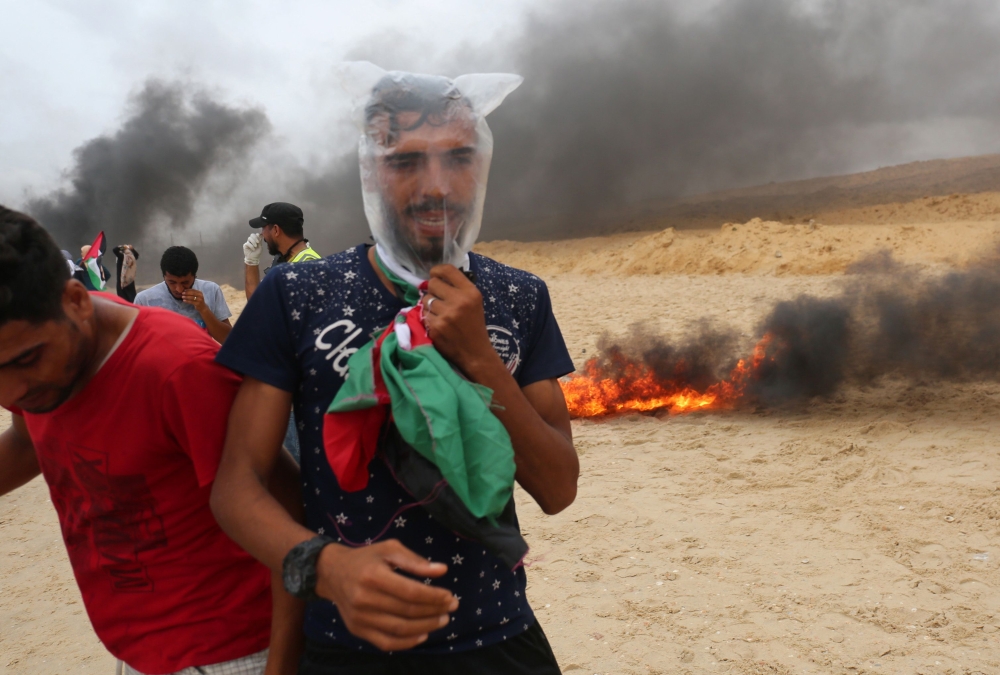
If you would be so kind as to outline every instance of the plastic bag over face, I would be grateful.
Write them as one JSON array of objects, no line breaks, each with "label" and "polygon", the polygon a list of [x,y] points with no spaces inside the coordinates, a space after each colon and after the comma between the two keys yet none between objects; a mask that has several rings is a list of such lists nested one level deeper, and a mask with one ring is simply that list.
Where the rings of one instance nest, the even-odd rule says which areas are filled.
[{"label": "plastic bag over face", "polygon": [[440,76],[385,71],[366,61],[343,64],[339,70],[341,82],[353,99],[355,118],[360,129],[359,156],[365,213],[376,243],[392,260],[419,279],[428,279],[430,269],[441,262],[461,267],[479,235],[494,140],[485,119],[524,79],[512,74],[466,74],[453,80]]}]

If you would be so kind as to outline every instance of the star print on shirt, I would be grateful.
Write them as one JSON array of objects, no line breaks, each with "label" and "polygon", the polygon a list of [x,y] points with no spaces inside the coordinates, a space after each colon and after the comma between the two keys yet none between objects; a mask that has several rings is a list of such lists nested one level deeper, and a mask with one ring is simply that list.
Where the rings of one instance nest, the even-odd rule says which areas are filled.
[{"label": "star print on shirt", "polygon": [[355,311],[351,306],[344,306],[342,312],[343,310],[344,315],[350,317],[354,315]]},{"label": "star print on shirt", "polygon": [[289,271],[289,272],[285,274],[285,278],[289,280],[294,280],[298,277],[297,273],[293,271]]},{"label": "star print on shirt", "polygon": [[509,290],[511,293],[515,293],[518,291],[518,287],[515,285],[511,284],[510,286],[509,284]]},{"label": "star print on shirt", "polygon": [[493,586],[493,590],[497,590],[499,589],[501,584],[499,580],[495,580],[492,585]]},{"label": "star print on shirt", "polygon": [[428,536],[428,537],[425,538],[425,543],[428,544],[432,544],[433,542],[433,537]]},{"label": "star print on shirt", "polygon": [[396,528],[401,528],[405,527],[406,521],[402,516],[399,516],[394,522]]},{"label": "star print on shirt", "polygon": [[355,272],[349,270],[344,274],[344,278],[347,280],[352,280],[357,276]]},{"label": "star print on shirt", "polygon": [[348,520],[347,516],[343,513],[341,513],[336,516],[336,520],[338,524],[346,524]]},{"label": "star print on shirt", "polygon": [[366,497],[366,502],[369,503],[369,504],[374,502],[374,497],[370,495]]},{"label": "star print on shirt", "polygon": [[456,565],[462,565],[463,561],[463,557],[459,554],[456,554],[456,555],[452,557],[452,563]]},{"label": "star print on shirt", "polygon": [[294,321],[297,321],[301,319],[301,314],[298,310],[294,310],[291,312],[291,316]]}]

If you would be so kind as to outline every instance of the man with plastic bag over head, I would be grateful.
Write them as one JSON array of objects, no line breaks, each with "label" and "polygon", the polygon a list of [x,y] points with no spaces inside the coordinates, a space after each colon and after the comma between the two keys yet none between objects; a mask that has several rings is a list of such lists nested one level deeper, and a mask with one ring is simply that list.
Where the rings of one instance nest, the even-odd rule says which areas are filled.
[{"label": "man with plastic bag over head", "polygon": [[[361,135],[359,150],[365,211],[376,242],[268,275],[253,296],[217,359],[246,377],[232,411],[226,447],[213,494],[213,509],[225,531],[272,569],[283,569],[286,590],[305,600],[305,648],[299,673],[558,673],[558,665],[525,597],[524,545],[511,498],[515,479],[549,515],[561,511],[574,501],[579,467],[558,378],[574,370],[541,279],[470,252],[479,232],[493,140],[485,118],[522,80],[517,75],[466,75],[456,79],[385,71],[365,62],[343,67],[344,85],[354,96]],[[279,449],[291,401],[300,425],[305,526],[300,525],[267,494],[266,477]]]}]

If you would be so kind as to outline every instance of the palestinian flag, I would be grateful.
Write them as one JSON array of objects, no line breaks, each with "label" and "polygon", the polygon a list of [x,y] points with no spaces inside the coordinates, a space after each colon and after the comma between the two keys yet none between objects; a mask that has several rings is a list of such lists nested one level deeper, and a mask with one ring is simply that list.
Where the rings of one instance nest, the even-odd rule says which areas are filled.
[{"label": "palestinian flag", "polygon": [[401,311],[386,331],[353,354],[348,361],[349,375],[329,407],[324,419],[324,443],[327,459],[343,490],[351,492],[363,489],[369,480],[368,464],[375,455],[382,425],[389,415],[404,441],[435,466],[474,518],[494,519],[504,511],[512,494],[516,467],[509,434],[491,410],[492,391],[461,376],[436,350],[424,326],[421,304]]},{"label": "palestinian flag", "polygon": [[81,260],[81,265],[87,274],[94,288],[100,291],[106,290],[105,282],[101,277],[100,265],[97,259],[105,252],[107,245],[106,238],[102,230],[97,236],[87,254]]}]

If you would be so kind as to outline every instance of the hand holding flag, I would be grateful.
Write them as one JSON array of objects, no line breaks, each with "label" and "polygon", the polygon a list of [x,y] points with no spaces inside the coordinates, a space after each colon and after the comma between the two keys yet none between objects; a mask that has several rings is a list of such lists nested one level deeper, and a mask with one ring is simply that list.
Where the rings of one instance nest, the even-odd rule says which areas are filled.
[{"label": "hand holding flag", "polygon": [[94,288],[100,291],[105,290],[106,286],[105,282],[102,278],[98,258],[105,252],[107,244],[103,230],[97,236],[90,248],[81,260],[81,265],[86,271]]}]

